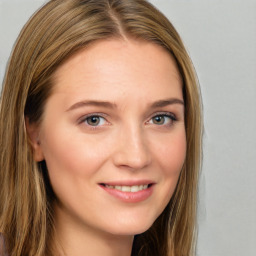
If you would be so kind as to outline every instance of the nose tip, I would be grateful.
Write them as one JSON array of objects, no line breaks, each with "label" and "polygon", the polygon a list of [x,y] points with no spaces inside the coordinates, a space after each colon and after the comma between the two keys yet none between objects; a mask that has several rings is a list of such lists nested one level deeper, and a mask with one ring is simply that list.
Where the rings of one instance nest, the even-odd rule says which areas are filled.
[{"label": "nose tip", "polygon": [[131,170],[136,170],[143,169],[149,165],[150,165],[151,161],[151,156],[149,148],[145,140],[143,140],[143,136],[134,135],[129,137],[126,133],[125,138],[120,139],[116,150],[116,151],[114,155],[114,163],[116,166],[129,168]]}]

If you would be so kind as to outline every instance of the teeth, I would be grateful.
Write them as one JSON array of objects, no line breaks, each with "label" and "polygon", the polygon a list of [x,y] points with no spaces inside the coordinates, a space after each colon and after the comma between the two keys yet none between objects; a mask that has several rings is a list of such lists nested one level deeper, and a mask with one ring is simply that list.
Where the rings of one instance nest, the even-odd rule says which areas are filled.
[{"label": "teeth", "polygon": [[125,192],[137,192],[148,188],[148,185],[143,185],[127,186],[119,186],[105,185],[105,187],[112,189],[114,189]]},{"label": "teeth", "polygon": [[131,187],[127,186],[122,186],[122,191],[125,192],[131,192]]},{"label": "teeth", "polygon": [[140,190],[140,186],[132,186],[130,190],[130,192],[136,192]]}]

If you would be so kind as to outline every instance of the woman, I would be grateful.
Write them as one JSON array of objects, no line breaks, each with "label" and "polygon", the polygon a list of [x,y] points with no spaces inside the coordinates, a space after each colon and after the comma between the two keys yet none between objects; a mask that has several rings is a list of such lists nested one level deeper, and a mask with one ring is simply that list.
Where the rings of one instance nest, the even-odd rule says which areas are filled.
[{"label": "woman", "polygon": [[150,4],[143,0],[52,0],[41,8],[29,21],[22,31],[14,49],[6,73],[1,99],[0,120],[1,165],[0,188],[1,201],[0,212],[0,231],[3,235],[5,251],[10,255],[141,255],[181,256],[194,255],[197,183],[201,151],[201,131],[200,96],[192,65],[178,34],[168,20]]}]

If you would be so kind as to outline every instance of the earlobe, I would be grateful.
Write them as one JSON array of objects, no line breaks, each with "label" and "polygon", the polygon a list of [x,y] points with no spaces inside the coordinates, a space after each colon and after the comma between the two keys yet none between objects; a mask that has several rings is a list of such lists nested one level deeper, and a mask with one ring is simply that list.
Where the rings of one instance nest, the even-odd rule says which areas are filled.
[{"label": "earlobe", "polygon": [[45,159],[44,158],[44,157],[41,144],[39,133],[40,134],[39,130],[40,132],[39,126],[35,123],[33,123],[29,122],[29,118],[27,117],[25,117],[25,121],[26,131],[28,136],[29,142],[32,147],[33,151],[33,156],[35,161],[39,162]]}]

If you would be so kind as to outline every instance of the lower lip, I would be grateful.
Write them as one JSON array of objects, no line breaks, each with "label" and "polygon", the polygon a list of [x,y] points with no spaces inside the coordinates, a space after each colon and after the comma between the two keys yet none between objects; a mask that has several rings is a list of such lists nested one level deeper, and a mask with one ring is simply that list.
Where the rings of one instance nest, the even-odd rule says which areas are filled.
[{"label": "lower lip", "polygon": [[141,202],[145,200],[150,197],[153,192],[153,185],[152,185],[146,189],[138,191],[139,192],[124,192],[116,189],[108,188],[102,185],[99,186],[112,196],[122,201],[130,203],[134,203]]}]

